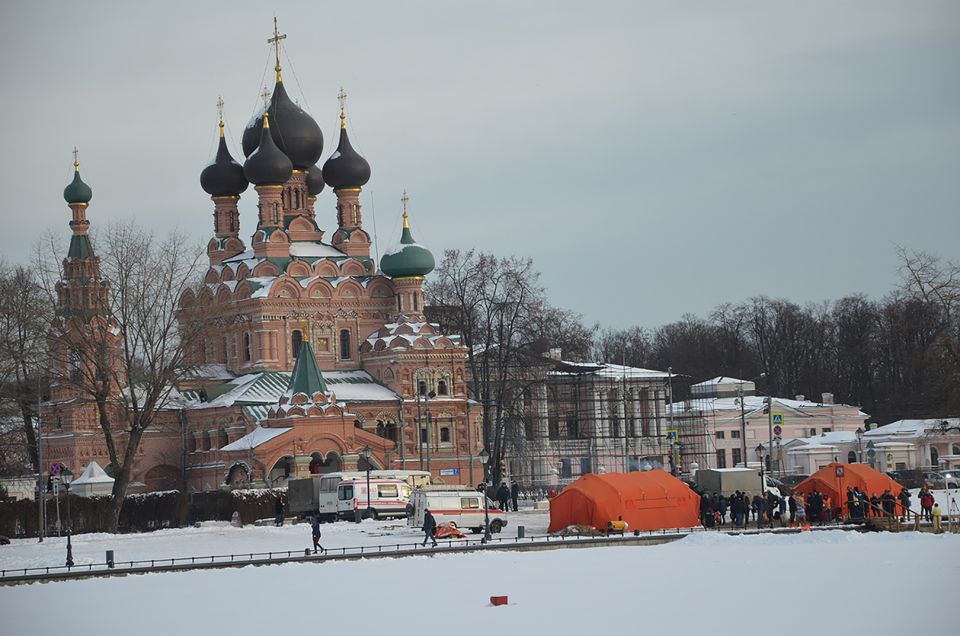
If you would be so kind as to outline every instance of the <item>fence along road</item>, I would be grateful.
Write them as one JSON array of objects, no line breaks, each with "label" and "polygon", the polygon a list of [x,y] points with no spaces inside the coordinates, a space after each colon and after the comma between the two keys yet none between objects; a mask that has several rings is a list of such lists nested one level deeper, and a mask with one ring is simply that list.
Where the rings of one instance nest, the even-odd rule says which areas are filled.
[{"label": "fence along road", "polygon": [[[617,536],[544,536],[521,538],[494,537],[489,543],[483,543],[482,539],[468,539],[440,541],[437,548],[422,547],[420,543],[403,543],[334,548],[323,554],[313,554],[311,550],[250,553],[157,559],[77,565],[71,568],[59,566],[7,569],[0,570],[0,584],[8,585],[136,574],[186,571],[216,568],[228,568],[310,562],[320,563],[349,560],[466,553],[488,551],[532,551],[571,548],[656,545],[675,541],[695,533],[720,532],[730,535],[777,534],[791,534],[800,532],[801,528],[780,528],[753,530],[708,530],[701,528],[669,529]],[[814,527],[811,531],[844,530],[860,530],[858,525]]]}]

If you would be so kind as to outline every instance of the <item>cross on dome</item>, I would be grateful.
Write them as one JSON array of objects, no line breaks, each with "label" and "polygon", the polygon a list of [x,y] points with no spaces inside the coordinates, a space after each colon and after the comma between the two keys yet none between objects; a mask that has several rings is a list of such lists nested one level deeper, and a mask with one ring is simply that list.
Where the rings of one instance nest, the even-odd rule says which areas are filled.
[{"label": "cross on dome", "polygon": [[75,171],[78,171],[79,163],[78,156],[79,152],[76,146],[75,145],[72,152],[74,159],[74,163]]},{"label": "cross on dome", "polygon": [[274,16],[274,35],[267,40],[268,44],[273,44],[275,48],[276,66],[275,64],[276,78],[277,82],[282,82],[280,58],[280,41],[287,38],[287,34],[280,34],[278,28],[278,21],[276,16]]},{"label": "cross on dome", "polygon": [[405,189],[401,198],[403,209],[403,227],[407,228],[409,227],[407,206],[409,198]]}]

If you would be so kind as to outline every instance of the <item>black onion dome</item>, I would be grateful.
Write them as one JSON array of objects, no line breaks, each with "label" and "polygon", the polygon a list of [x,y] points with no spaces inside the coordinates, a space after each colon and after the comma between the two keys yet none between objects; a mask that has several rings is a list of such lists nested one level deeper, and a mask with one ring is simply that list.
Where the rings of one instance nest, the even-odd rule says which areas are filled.
[{"label": "black onion dome", "polygon": [[309,195],[315,197],[324,189],[325,185],[322,173],[322,169],[316,165],[307,170],[306,183]]},{"label": "black onion dome", "polygon": [[346,128],[341,126],[339,144],[337,149],[323,165],[323,180],[333,188],[355,188],[363,186],[369,181],[371,174],[369,163],[351,147]]},{"label": "black onion dome", "polygon": [[270,133],[269,116],[265,116],[263,121],[259,146],[247,159],[243,169],[245,177],[256,186],[271,185],[282,185],[290,179],[293,169],[291,161],[275,144]]},{"label": "black onion dome", "polygon": [[[294,169],[305,170],[314,165],[323,154],[323,136],[320,128],[314,119],[293,102],[286,92],[282,81],[277,81],[267,110],[271,124],[271,131],[273,140],[277,146],[292,162]],[[245,130],[242,139],[242,146],[245,157],[249,157],[259,145],[263,115],[262,111],[252,119]]]},{"label": "black onion dome", "polygon": [[243,167],[234,160],[230,154],[225,141],[223,130],[223,125],[221,122],[219,145],[215,160],[208,165],[201,173],[200,180],[202,188],[209,194],[213,196],[237,196],[248,188],[248,182],[244,175]]}]

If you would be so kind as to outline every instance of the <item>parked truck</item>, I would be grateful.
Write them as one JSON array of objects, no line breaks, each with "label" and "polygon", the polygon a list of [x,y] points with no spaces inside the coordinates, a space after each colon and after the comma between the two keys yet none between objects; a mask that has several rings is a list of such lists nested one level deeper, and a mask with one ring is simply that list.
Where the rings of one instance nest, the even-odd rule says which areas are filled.
[{"label": "parked truck", "polygon": [[777,488],[768,482],[765,473],[761,482],[761,470],[752,468],[724,468],[720,469],[698,469],[695,478],[695,483],[702,493],[709,494],[721,493],[726,498],[738,491],[754,495],[759,493],[762,487],[764,491],[772,493],[779,497],[781,493]]},{"label": "parked truck", "polygon": [[375,517],[404,516],[410,493],[413,488],[430,483],[430,473],[424,471],[402,470],[371,470],[370,475],[370,510],[367,509],[367,475],[365,471],[338,472],[314,475],[310,477],[288,480],[287,504],[289,512],[302,517],[318,515],[322,522],[353,518],[355,508],[360,507],[364,515]]}]

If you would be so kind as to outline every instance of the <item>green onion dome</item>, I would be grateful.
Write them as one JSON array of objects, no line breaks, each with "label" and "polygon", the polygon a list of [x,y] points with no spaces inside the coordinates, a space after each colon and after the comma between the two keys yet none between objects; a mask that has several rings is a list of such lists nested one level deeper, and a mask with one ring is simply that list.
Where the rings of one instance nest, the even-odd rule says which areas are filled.
[{"label": "green onion dome", "polygon": [[92,198],[92,190],[81,178],[79,172],[79,162],[74,161],[75,173],[72,181],[64,190],[63,194],[64,198],[68,204],[82,203],[85,204],[89,203]]},{"label": "green onion dome", "polygon": [[203,190],[212,196],[237,196],[248,188],[248,182],[244,175],[243,167],[234,160],[230,154],[225,141],[223,121],[219,123],[220,131],[219,147],[214,161],[207,165],[201,173],[200,180]]},{"label": "green onion dome", "polygon": [[244,165],[244,174],[247,180],[257,186],[272,185],[282,185],[290,179],[293,169],[291,161],[275,144],[270,132],[269,115],[264,113],[259,146],[249,156]]},{"label": "green onion dome", "polygon": [[328,158],[323,167],[323,178],[326,183],[335,189],[344,188],[358,188],[364,185],[369,181],[371,174],[369,163],[353,149],[347,134],[345,120],[345,114],[341,110],[341,128],[338,149]]},{"label": "green onion dome", "polygon": [[306,183],[309,195],[315,197],[324,189],[325,184],[320,166],[315,165],[307,170]]},{"label": "green onion dome", "polygon": [[[274,91],[266,111],[271,121],[271,134],[276,145],[292,162],[294,169],[307,170],[320,159],[323,149],[323,137],[320,127],[312,118],[289,98],[282,81],[279,76]],[[248,123],[242,137],[242,148],[246,157],[250,157],[259,145],[264,112],[259,112]]]},{"label": "green onion dome", "polygon": [[400,242],[387,250],[380,260],[380,268],[383,273],[392,278],[421,277],[430,273],[435,267],[435,259],[430,251],[415,241],[410,231],[407,213],[404,211],[404,221],[402,234]]}]

